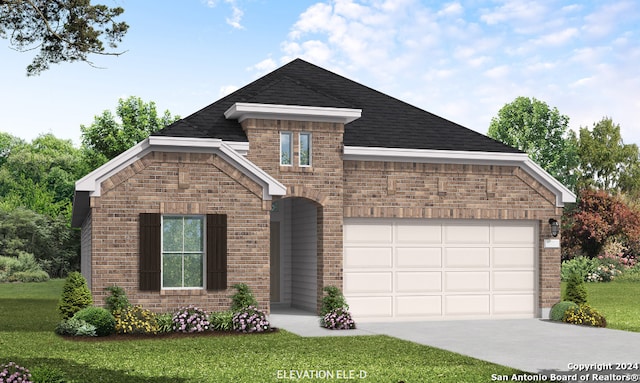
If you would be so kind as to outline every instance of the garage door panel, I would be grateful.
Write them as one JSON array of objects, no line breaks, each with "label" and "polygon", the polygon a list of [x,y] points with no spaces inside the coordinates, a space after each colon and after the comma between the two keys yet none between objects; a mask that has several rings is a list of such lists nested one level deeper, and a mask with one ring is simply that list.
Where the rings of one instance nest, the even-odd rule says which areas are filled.
[{"label": "garage door panel", "polygon": [[449,248],[445,248],[445,267],[454,268],[467,268],[490,267],[490,247],[466,247],[462,248],[456,247],[451,247]]},{"label": "garage door panel", "polygon": [[490,244],[490,228],[485,225],[472,223],[466,224],[456,224],[444,225],[445,241],[446,244],[466,244],[470,243],[479,244]]},{"label": "garage door panel", "polygon": [[378,224],[357,224],[344,225],[344,234],[345,242],[352,243],[365,243],[369,244],[378,243],[392,243],[392,226],[389,224],[382,225]]},{"label": "garage door panel", "polygon": [[529,295],[494,295],[493,299],[494,301],[494,314],[499,315],[531,314],[535,309],[535,301],[533,295],[527,294]]},{"label": "garage door panel", "polygon": [[392,272],[350,272],[348,273],[344,273],[344,289],[345,293],[392,293]]},{"label": "garage door panel", "polygon": [[445,272],[445,292],[488,292],[490,288],[490,274],[488,271],[484,272],[476,272],[454,271],[454,272]]},{"label": "garage door panel", "polygon": [[405,296],[396,298],[396,314],[403,317],[412,316],[442,316],[442,296]]},{"label": "garage door panel", "polygon": [[533,244],[535,235],[535,229],[531,224],[513,223],[507,224],[495,225],[493,232],[493,244]]},{"label": "garage door panel", "polygon": [[442,265],[442,250],[440,247],[436,248],[406,248],[400,247],[396,249],[396,263],[399,268],[408,268],[412,267],[419,268],[421,267],[426,268],[440,268]]},{"label": "garage door panel", "polygon": [[411,223],[401,223],[396,226],[397,233],[396,243],[401,244],[410,244],[414,243],[429,244],[438,244],[442,242],[442,228],[440,224],[434,225]]},{"label": "garage door panel", "polygon": [[534,251],[533,247],[526,247],[514,248],[510,247],[504,248],[495,247],[493,250],[493,267],[498,268],[529,268],[533,269],[535,267],[534,262]]},{"label": "garage door panel", "polygon": [[396,292],[403,293],[437,292],[442,291],[442,277],[441,272],[398,272],[396,275]]},{"label": "garage door panel", "polygon": [[393,313],[393,301],[391,296],[382,296],[378,297],[351,297],[348,301],[350,308],[350,312],[354,313],[354,316],[359,317],[392,317]]},{"label": "garage door panel", "polygon": [[532,291],[534,284],[534,271],[497,271],[493,273],[493,290],[498,291]]},{"label": "garage door panel", "polygon": [[393,247],[348,247],[344,249],[344,266],[347,268],[381,268],[379,267],[390,268],[393,264]]},{"label": "garage door panel", "polygon": [[449,316],[464,315],[490,315],[490,299],[489,295],[465,295],[455,296],[445,296],[445,315]]},{"label": "garage door panel", "polygon": [[360,320],[410,319],[513,318],[533,317],[537,311],[537,271],[538,221],[529,221],[397,219],[345,219],[344,247],[344,291],[354,316]]}]

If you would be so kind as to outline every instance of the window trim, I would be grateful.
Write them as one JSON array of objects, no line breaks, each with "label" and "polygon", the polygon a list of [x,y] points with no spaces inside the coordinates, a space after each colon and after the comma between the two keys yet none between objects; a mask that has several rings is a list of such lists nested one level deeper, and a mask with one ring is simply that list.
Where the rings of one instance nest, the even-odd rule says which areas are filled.
[{"label": "window trim", "polygon": [[[188,214],[184,215],[178,214],[161,214],[160,225],[160,290],[205,290],[207,286],[207,220],[205,215],[198,215]],[[164,252],[164,221],[165,217],[179,217],[183,219],[183,224],[185,218],[199,218],[201,221],[202,252],[188,252],[188,254],[201,254],[202,258],[202,286],[184,287],[184,256],[185,252]],[[182,254],[182,276],[181,287],[164,287],[164,253],[171,253]],[[183,225],[183,249],[184,247],[184,223]]]},{"label": "window trim", "polygon": [[[280,137],[279,154],[279,162],[280,166],[293,166],[294,163],[293,158],[293,136],[294,138],[293,132],[289,131],[281,131],[279,137]],[[289,163],[283,163],[283,149],[282,151],[283,145],[283,136],[285,136],[286,134],[289,138]]]},{"label": "window trim", "polygon": [[[312,158],[313,154],[312,143],[312,133],[310,132],[299,132],[298,136],[299,152],[298,161],[298,165],[301,167],[311,167],[312,165]],[[302,139],[301,141],[302,136],[307,136],[308,138],[308,164],[303,164],[302,161],[303,156],[302,155]]]}]

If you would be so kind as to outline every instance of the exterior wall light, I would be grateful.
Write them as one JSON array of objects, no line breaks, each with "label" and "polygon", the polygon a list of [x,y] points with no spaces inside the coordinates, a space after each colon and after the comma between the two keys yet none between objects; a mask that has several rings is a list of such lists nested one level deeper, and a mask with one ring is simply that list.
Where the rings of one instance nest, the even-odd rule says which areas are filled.
[{"label": "exterior wall light", "polygon": [[557,220],[552,218],[548,220],[551,229],[551,233],[553,237],[557,237],[559,233],[559,224]]}]

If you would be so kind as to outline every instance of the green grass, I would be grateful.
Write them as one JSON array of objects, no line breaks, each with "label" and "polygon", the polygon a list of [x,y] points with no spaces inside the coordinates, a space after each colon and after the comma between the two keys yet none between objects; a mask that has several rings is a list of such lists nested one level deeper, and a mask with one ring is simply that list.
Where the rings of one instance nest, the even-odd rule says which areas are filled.
[{"label": "green grass", "polygon": [[[11,361],[35,371],[60,370],[68,382],[166,383],[171,382],[286,382],[292,379],[277,379],[292,370],[302,371],[319,370],[340,374],[344,371],[366,372],[366,379],[353,381],[380,382],[490,382],[492,374],[511,375],[519,371],[449,352],[385,336],[302,338],[285,331],[267,334],[166,339],[102,340],[94,341],[69,340],[56,336],[52,331],[58,320],[56,307],[63,281],[51,281],[38,284],[0,284],[0,364]],[[296,380],[303,382],[348,381],[324,378]]]},{"label": "green grass", "polygon": [[[602,313],[606,319],[608,328],[624,330],[629,331],[640,332],[640,282],[613,281],[606,283],[585,283],[588,295],[588,304]],[[562,285],[563,292],[566,285],[564,282]]]}]

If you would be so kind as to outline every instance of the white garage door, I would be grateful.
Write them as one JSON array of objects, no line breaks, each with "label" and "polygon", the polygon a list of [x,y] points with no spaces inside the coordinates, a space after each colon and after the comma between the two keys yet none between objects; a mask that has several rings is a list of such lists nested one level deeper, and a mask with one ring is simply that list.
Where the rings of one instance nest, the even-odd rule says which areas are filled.
[{"label": "white garage door", "polygon": [[537,312],[536,288],[537,274],[537,221],[481,221],[388,219],[346,219],[344,229],[344,293],[355,320],[390,320],[500,318],[535,317]]}]

